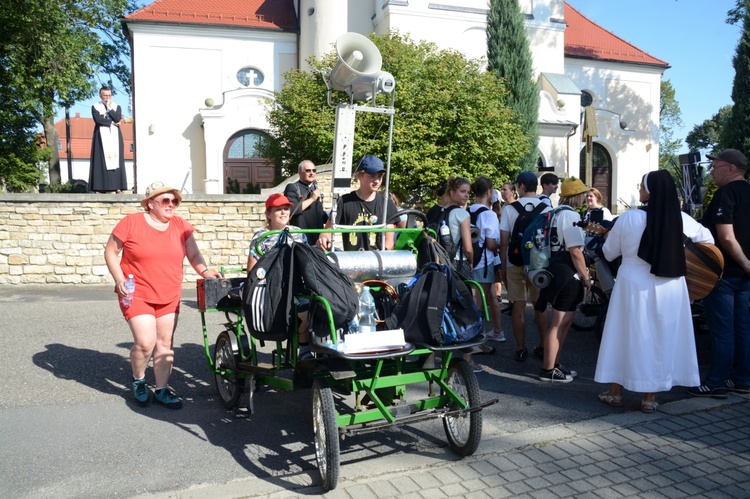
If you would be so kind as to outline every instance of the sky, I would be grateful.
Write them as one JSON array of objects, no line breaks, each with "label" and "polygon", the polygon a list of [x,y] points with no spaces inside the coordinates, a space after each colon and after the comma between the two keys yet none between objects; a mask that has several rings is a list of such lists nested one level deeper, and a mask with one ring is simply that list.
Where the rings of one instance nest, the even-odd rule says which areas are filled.
[{"label": "sky", "polygon": [[[726,24],[726,14],[735,4],[735,0],[568,0],[569,4],[594,22],[651,55],[667,62],[672,67],[665,71],[663,78],[671,81],[679,104],[684,127],[675,131],[674,137],[684,140],[693,127],[712,117],[721,107],[732,104],[731,92],[734,75],[732,60],[741,32],[741,26]],[[72,117],[78,112],[85,117],[90,116],[90,108],[97,98],[75,105],[70,111]],[[127,94],[114,95],[114,101],[121,105],[126,117],[132,116],[128,108]],[[58,119],[64,118],[64,110],[58,113]],[[685,144],[681,152],[688,152]],[[141,4],[150,3],[142,0]]]},{"label": "sky", "polygon": [[[732,105],[731,92],[735,72],[732,61],[741,33],[741,25],[730,25],[726,23],[727,13],[735,4],[735,0],[567,0],[569,4],[592,21],[649,54],[666,62],[672,67],[663,74],[663,80],[670,80],[675,91],[675,97],[679,104],[684,127],[675,131],[674,137],[684,140],[693,127],[712,117],[723,106]],[[681,152],[689,152],[685,144]]]}]

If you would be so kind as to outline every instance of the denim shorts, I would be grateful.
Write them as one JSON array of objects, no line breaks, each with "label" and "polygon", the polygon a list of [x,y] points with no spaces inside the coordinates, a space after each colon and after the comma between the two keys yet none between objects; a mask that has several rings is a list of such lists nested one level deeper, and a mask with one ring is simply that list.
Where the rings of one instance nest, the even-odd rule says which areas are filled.
[{"label": "denim shorts", "polygon": [[495,282],[494,263],[488,263],[486,266],[478,269],[475,268],[472,272],[472,279],[479,283],[489,283],[491,284]]}]

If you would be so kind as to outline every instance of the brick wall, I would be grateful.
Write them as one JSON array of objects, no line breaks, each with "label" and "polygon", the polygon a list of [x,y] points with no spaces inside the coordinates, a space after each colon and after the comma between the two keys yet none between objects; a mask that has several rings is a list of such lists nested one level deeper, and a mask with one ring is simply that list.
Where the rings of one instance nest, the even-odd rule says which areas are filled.
[{"label": "brick wall", "polygon": [[[140,202],[142,195],[118,194],[0,194],[0,284],[43,284],[47,283],[90,284],[114,283],[104,261],[103,251],[110,234],[117,222],[128,214],[141,211]],[[249,242],[254,232],[265,224],[264,203],[268,195],[274,192],[283,192],[285,183],[257,195],[186,195],[176,213],[194,225],[196,241],[209,266],[217,271],[220,266],[245,266]],[[319,167],[319,183],[324,192],[330,192],[330,167]],[[195,281],[198,277],[185,259],[185,282]],[[286,182],[297,181],[296,175]],[[328,194],[325,201],[330,202]]]}]

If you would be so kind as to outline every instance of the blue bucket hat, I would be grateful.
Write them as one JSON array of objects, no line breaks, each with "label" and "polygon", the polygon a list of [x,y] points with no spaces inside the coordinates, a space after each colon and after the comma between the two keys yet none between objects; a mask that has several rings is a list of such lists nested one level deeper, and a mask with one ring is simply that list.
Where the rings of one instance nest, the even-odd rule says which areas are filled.
[{"label": "blue bucket hat", "polygon": [[356,171],[363,171],[369,174],[374,174],[385,171],[384,165],[381,159],[371,154],[367,154],[362,158],[358,164]]}]

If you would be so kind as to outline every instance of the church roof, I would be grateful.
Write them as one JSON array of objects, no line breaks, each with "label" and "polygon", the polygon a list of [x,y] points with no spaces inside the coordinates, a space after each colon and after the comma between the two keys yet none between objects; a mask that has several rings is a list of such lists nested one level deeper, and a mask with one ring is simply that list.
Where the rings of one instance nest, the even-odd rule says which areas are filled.
[{"label": "church roof", "polygon": [[158,0],[125,17],[126,22],[152,22],[172,24],[212,25],[280,30],[298,30],[298,25],[293,0]]},{"label": "church roof", "polygon": [[620,62],[658,66],[666,68],[670,67],[668,63],[655,57],[640,49],[611,32],[603,28],[587,18],[566,2],[564,6],[564,15],[567,26],[565,33],[565,43],[564,52],[567,57],[581,58],[604,61]]},{"label": "church roof", "polygon": [[[125,17],[126,22],[152,22],[170,24],[210,25],[293,31],[298,30],[298,23],[293,0],[158,0]],[[647,53],[590,20],[566,2],[564,6],[564,15],[567,26],[565,33],[565,56],[596,60],[651,65],[668,68],[670,64]]]}]

